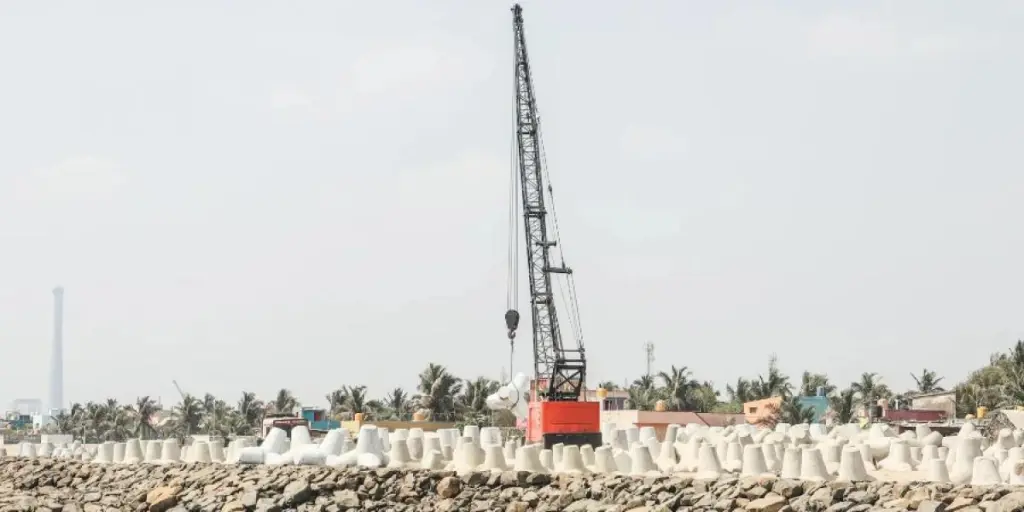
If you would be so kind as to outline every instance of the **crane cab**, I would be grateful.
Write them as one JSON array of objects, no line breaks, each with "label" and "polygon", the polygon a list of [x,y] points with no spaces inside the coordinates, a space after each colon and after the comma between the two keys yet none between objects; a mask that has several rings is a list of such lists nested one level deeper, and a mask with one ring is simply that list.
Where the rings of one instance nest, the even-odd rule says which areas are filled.
[{"label": "crane cab", "polygon": [[[602,438],[600,428],[600,402],[543,400],[539,397],[537,381],[534,381],[531,391],[531,401],[529,401],[526,435],[527,442],[536,443],[543,443],[545,448],[550,449],[554,444],[575,445],[590,445],[596,448],[602,445]],[[547,385],[542,385],[539,389],[544,389]]]}]

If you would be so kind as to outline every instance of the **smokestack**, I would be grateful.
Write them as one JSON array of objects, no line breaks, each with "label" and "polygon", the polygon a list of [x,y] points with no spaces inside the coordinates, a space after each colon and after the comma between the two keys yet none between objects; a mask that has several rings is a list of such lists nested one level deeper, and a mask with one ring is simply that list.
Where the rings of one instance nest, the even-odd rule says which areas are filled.
[{"label": "smokestack", "polygon": [[57,287],[53,290],[54,300],[53,339],[52,344],[49,406],[50,410],[63,410],[63,348],[62,344],[63,304],[64,288]]}]

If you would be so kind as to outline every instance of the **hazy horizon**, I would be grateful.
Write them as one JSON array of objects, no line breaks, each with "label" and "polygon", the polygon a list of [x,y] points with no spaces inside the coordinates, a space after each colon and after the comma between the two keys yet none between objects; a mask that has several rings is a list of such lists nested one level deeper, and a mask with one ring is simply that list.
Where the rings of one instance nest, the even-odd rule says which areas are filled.
[{"label": "hazy horizon", "polygon": [[[148,395],[177,403],[173,379],[192,395],[208,392],[233,402],[244,389],[266,398],[287,387],[305,404],[326,404],[325,395],[339,386],[365,384],[375,397],[398,385],[413,391],[418,373],[433,361],[460,377],[497,376],[509,361],[504,329],[508,178],[513,117],[511,1],[244,3],[181,2],[158,4],[117,0],[101,3],[5,3],[0,9],[0,139],[0,332],[10,364],[0,374],[0,407],[17,398],[48,398],[53,287],[65,287],[64,399],[66,403]],[[870,370],[899,392],[924,368],[935,370],[949,387],[1024,336],[1022,321],[1024,183],[1022,75],[1024,4],[1007,0],[973,4],[949,2],[651,2],[521,2],[565,253],[576,276],[592,382],[633,380],[645,371],[644,342],[655,342],[655,370],[682,365],[718,387],[765,372],[771,353],[795,382],[803,370],[825,373],[840,387]],[[514,370],[532,369],[525,274],[520,275],[521,329]]]}]

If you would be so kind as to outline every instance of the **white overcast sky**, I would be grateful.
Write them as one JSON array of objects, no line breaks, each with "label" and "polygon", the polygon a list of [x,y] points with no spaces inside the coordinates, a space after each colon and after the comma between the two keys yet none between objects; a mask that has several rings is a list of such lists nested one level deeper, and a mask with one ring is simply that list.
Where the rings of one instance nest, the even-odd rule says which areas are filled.
[{"label": "white overcast sky", "polygon": [[[189,393],[211,392],[234,401],[243,389],[268,397],[284,386],[312,405],[341,384],[367,384],[374,395],[415,383],[415,375],[431,360],[464,377],[497,376],[509,357],[504,334],[507,183],[512,115],[512,31],[508,1],[109,2],[0,2],[0,360],[0,406],[17,397],[47,397],[53,285],[66,286],[65,399],[70,402],[151,395],[177,402],[173,378]],[[803,369],[827,373],[841,385],[870,370],[902,389],[925,366],[955,382],[1024,335],[1024,72],[1024,3],[1012,1],[737,2],[533,0],[523,8],[567,261],[575,270],[593,381],[633,379],[644,371],[644,341],[656,343],[656,369],[681,364],[720,386],[763,371],[772,352],[796,379]],[[530,367],[527,320],[516,357],[517,370]]]}]

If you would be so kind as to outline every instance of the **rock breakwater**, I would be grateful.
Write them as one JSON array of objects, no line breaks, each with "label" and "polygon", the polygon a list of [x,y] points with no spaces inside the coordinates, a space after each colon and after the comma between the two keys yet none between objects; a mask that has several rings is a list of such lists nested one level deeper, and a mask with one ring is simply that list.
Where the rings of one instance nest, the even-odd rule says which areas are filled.
[{"label": "rock breakwater", "polygon": [[169,512],[315,511],[338,512],[345,510],[444,511],[634,511],[743,510],[757,512],[796,511],[860,512],[877,509],[931,512],[1024,510],[1024,486],[958,486],[946,483],[846,482],[812,482],[783,479],[725,477],[715,480],[698,480],[669,476],[634,477],[614,475],[554,475],[518,472],[456,474],[452,472],[387,469],[342,469],[320,466],[238,466],[214,464],[128,465],[101,465],[54,459],[11,459],[0,461],[0,512],[17,511],[106,512],[111,510]]}]

